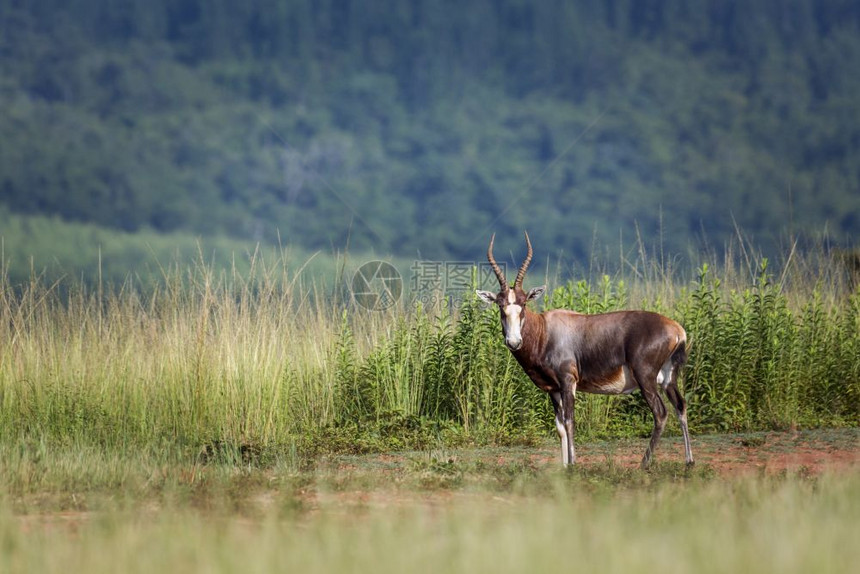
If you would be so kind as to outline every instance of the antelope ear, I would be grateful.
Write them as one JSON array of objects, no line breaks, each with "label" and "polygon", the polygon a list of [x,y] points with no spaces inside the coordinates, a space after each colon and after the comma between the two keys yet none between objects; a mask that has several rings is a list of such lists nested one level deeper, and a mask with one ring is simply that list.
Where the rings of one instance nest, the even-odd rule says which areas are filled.
[{"label": "antelope ear", "polygon": [[528,293],[526,297],[527,301],[533,300],[543,294],[546,288],[546,285],[531,289]]},{"label": "antelope ear", "polygon": [[489,304],[495,304],[497,295],[493,292],[480,290],[476,290],[476,294],[485,302]]}]

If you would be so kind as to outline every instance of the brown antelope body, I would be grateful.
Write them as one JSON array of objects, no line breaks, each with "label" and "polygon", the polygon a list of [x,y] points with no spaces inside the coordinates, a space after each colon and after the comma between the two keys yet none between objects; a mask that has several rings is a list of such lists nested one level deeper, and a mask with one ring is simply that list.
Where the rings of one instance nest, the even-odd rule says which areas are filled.
[{"label": "brown antelope body", "polygon": [[528,255],[520,268],[513,287],[509,287],[492,254],[493,236],[488,249],[488,259],[500,283],[500,292],[476,291],[483,300],[499,306],[506,345],[535,385],[550,395],[554,407],[556,427],[561,440],[562,460],[565,465],[575,463],[574,437],[575,433],[574,406],[577,391],[610,395],[631,393],[640,390],[654,417],[654,426],[649,445],[642,460],[643,469],[649,465],[666,423],[667,411],[657,389],[662,388],[678,416],[684,439],[686,464],[693,463],[686,416],[686,403],[677,385],[678,372],[686,360],[686,333],[678,323],[657,313],[642,311],[625,311],[588,315],[562,309],[538,313],[528,310],[527,303],[544,292],[545,286],[523,292],[522,283],[532,256],[532,248],[527,234]]}]

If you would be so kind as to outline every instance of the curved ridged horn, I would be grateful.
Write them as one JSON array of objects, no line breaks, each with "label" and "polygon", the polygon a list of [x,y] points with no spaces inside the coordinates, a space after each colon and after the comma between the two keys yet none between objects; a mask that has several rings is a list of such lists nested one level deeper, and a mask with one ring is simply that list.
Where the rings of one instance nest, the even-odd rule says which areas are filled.
[{"label": "curved ridged horn", "polygon": [[526,271],[531,261],[533,253],[532,247],[530,242],[529,237],[527,232],[525,232],[525,237],[527,245],[528,250],[527,255],[520,268],[516,277],[514,285],[515,289],[519,288],[522,289],[522,282],[525,276]]},{"label": "curved ridged horn", "polygon": [[490,264],[498,279],[502,291],[506,291],[508,287],[506,279],[500,268],[496,262],[493,255],[493,246],[495,234],[493,234],[490,241],[487,253],[487,257]]}]

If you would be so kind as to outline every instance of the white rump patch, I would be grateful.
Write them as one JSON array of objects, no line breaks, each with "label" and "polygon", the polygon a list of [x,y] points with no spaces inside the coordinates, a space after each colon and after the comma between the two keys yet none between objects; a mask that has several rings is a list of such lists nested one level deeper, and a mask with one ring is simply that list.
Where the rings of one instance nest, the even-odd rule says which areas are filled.
[{"label": "white rump patch", "polygon": [[671,380],[671,377],[673,366],[671,358],[665,362],[657,376],[656,381],[658,385],[662,385],[664,391],[668,386]]}]

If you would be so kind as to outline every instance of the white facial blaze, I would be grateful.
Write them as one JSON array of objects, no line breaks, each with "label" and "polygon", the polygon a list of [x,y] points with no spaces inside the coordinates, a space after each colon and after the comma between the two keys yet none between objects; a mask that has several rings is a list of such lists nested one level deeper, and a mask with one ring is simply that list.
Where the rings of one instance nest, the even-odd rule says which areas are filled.
[{"label": "white facial blaze", "polygon": [[508,304],[504,307],[506,343],[509,347],[515,350],[519,348],[522,344],[522,338],[520,330],[522,306],[516,304],[516,293],[511,289],[508,293]]}]

